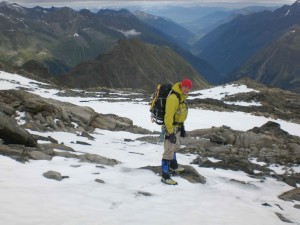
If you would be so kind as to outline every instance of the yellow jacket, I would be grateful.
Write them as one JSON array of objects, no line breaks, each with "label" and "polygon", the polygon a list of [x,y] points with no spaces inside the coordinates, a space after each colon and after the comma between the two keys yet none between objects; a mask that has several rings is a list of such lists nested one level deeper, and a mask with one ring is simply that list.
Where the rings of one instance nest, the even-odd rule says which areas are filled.
[{"label": "yellow jacket", "polygon": [[176,123],[181,123],[183,124],[187,117],[188,113],[188,108],[185,102],[188,96],[183,94],[180,88],[180,86],[181,82],[177,82],[172,88],[172,90],[178,93],[180,97],[180,104],[178,97],[174,94],[169,95],[166,102],[166,106],[164,120],[165,127],[168,134],[175,132]]}]

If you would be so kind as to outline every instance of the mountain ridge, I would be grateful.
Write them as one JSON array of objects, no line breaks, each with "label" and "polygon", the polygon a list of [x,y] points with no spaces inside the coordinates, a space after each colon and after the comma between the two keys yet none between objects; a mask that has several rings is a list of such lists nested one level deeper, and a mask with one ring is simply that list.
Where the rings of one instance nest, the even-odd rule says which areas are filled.
[{"label": "mountain ridge", "polygon": [[222,25],[202,38],[201,40],[194,45],[194,49],[198,49],[198,56],[199,56],[213,65],[217,70],[223,74],[227,74],[236,69],[258,50],[266,46],[285,32],[285,30],[294,25],[300,23],[300,9],[299,4],[294,3],[291,6],[285,5],[272,12],[265,11],[251,14],[249,15],[240,15],[228,23]]},{"label": "mountain ridge", "polygon": [[202,76],[184,60],[168,47],[162,47],[144,43],[137,38],[120,40],[114,48],[92,60],[87,61],[80,64],[67,74],[58,77],[58,78],[62,84],[74,87],[83,88],[89,88],[99,86],[104,86],[114,88],[136,88],[153,91],[159,83],[168,82],[174,83],[182,80],[183,78],[188,77],[193,81],[193,86],[196,88],[203,88],[209,86]]},{"label": "mountain ridge", "polygon": [[[2,44],[2,51],[0,51],[0,61],[4,64],[23,68],[29,72],[36,72],[36,70],[28,70],[30,67],[25,63],[36,61],[36,65],[42,65],[48,69],[48,73],[54,75],[58,75],[69,72],[72,68],[84,61],[90,60],[107,51],[114,46],[118,40],[137,36],[144,42],[161,46],[168,46],[174,50],[192,65],[195,69],[209,80],[212,77],[218,77],[217,73],[212,66],[188,52],[175,43],[172,37],[144,23],[127,10],[123,9],[118,11],[106,9],[100,10],[95,14],[85,9],[77,11],[67,7],[58,8],[54,7],[46,9],[39,7],[31,8],[27,8],[6,3],[2,3],[0,9],[1,14],[0,27],[2,31],[0,35],[0,40]],[[8,15],[16,14],[10,18]]]},{"label": "mountain ridge", "polygon": [[298,60],[300,53],[300,25],[298,26],[294,26],[292,27],[280,37],[271,43],[271,44],[259,51],[245,62],[241,68],[230,77],[231,81],[246,76],[259,82],[266,84],[275,86],[297,92],[300,92],[300,75],[299,77],[300,66]]}]

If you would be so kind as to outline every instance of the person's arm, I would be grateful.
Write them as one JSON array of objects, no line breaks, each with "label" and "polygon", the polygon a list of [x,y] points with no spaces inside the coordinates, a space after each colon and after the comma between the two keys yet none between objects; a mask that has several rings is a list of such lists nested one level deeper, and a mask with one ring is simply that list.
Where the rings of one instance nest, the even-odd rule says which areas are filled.
[{"label": "person's arm", "polygon": [[174,124],[173,126],[175,112],[179,105],[179,103],[178,99],[175,94],[171,94],[167,99],[166,103],[166,107],[165,112],[164,121],[167,133],[170,134],[174,133]]}]

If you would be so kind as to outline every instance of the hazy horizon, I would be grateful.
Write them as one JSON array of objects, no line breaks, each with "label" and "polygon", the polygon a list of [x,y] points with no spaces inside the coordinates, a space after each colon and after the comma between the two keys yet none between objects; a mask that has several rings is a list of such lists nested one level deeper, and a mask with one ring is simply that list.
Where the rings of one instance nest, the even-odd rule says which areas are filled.
[{"label": "hazy horizon", "polygon": [[98,0],[87,1],[77,0],[59,0],[54,2],[52,1],[45,1],[37,0],[39,1],[31,0],[6,0],[5,2],[18,4],[22,6],[29,7],[41,6],[42,7],[53,7],[51,6],[60,7],[67,6],[73,8],[103,8],[107,7],[118,8],[122,7],[145,6],[153,6],[174,5],[189,6],[193,5],[215,7],[240,8],[250,6],[276,6],[287,4],[293,4],[296,0],[286,0],[282,1],[276,0],[264,0],[262,1],[258,0],[254,1],[234,0],[231,1],[227,0],[212,1],[206,0],[191,0],[185,1],[179,0],[171,1],[157,0],[153,1],[141,0],[137,1],[129,0],[120,0],[116,1]]}]

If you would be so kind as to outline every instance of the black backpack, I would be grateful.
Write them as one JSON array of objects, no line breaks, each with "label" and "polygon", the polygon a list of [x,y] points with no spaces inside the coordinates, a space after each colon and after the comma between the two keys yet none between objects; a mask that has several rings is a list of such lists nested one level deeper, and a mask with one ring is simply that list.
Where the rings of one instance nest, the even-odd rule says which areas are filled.
[{"label": "black backpack", "polygon": [[153,95],[153,98],[152,98],[150,110],[151,114],[151,121],[156,123],[156,124],[160,125],[164,124],[164,118],[165,112],[166,100],[169,95],[174,93],[176,95],[180,103],[180,97],[178,93],[172,90],[172,85],[167,83],[165,84],[159,84],[157,87],[157,89]]}]

